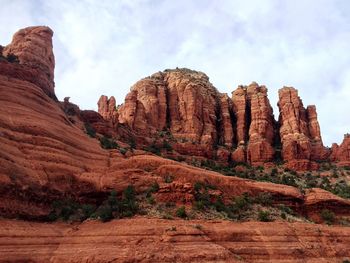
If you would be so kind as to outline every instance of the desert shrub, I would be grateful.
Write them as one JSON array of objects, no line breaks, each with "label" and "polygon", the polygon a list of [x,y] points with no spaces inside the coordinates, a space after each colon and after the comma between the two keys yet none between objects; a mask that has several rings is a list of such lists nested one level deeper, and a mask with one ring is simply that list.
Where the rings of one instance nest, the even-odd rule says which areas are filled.
[{"label": "desert shrub", "polygon": [[83,214],[83,219],[85,219],[90,218],[93,214],[96,208],[94,208],[96,207],[90,204],[83,204],[81,207]]},{"label": "desert shrub", "polygon": [[56,217],[56,219],[62,219],[65,221],[69,220],[71,216],[77,212],[79,208],[79,204],[78,204],[73,201],[69,199],[65,200],[58,200],[53,202],[52,207],[53,209],[50,214],[51,219],[52,219]]},{"label": "desert shrub", "polygon": [[341,197],[346,198],[350,198],[350,185],[349,185],[343,180],[341,181],[336,183],[331,190],[331,192]]},{"label": "desert shrub", "polygon": [[107,205],[105,206],[100,207],[99,212],[98,210],[98,215],[101,221],[104,222],[111,221],[109,220],[113,219],[113,217],[112,210],[110,206]]},{"label": "desert shrub", "polygon": [[272,195],[269,193],[259,193],[254,199],[254,203],[256,203],[266,206],[271,206],[273,201]]},{"label": "desert shrub", "polygon": [[84,126],[86,134],[88,134],[90,137],[95,138],[96,136],[96,132],[94,128],[92,127],[90,123],[86,122],[85,124],[84,122]]},{"label": "desert shrub", "polygon": [[294,175],[283,175],[282,178],[282,182],[280,183],[287,185],[296,187],[298,186],[296,182],[296,179]]},{"label": "desert shrub", "polygon": [[19,63],[19,60],[17,56],[11,53],[9,53],[6,58],[8,62],[13,63]]},{"label": "desert shrub", "polygon": [[323,209],[320,214],[322,219],[328,224],[330,224],[334,223],[335,218],[335,214],[331,211],[327,209]]},{"label": "desert shrub", "polygon": [[166,150],[166,151],[170,151],[169,152],[173,150],[172,146],[171,145],[167,140],[163,140],[163,143],[162,148]]},{"label": "desert shrub", "polygon": [[112,139],[108,138],[104,136],[100,139],[101,148],[102,147],[104,149],[117,149],[119,147],[117,143]]},{"label": "desert shrub", "polygon": [[164,178],[164,182],[167,183],[172,183],[174,179],[174,176],[169,174],[167,174]]},{"label": "desert shrub", "polygon": [[156,203],[155,199],[152,195],[148,197],[147,198],[147,203],[153,205]]},{"label": "desert shrub", "polygon": [[186,211],[185,206],[183,206],[179,207],[176,211],[176,215],[181,218],[186,218],[187,216],[187,215]]},{"label": "desert shrub", "polygon": [[136,149],[136,145],[137,147],[135,139],[132,137],[131,137],[129,141],[130,148],[132,149]]},{"label": "desert shrub", "polygon": [[159,190],[159,186],[158,182],[155,181],[147,190],[146,193],[146,197],[150,197],[152,193],[158,192]]},{"label": "desert shrub", "polygon": [[277,176],[278,172],[277,168],[273,168],[271,171],[270,175],[272,176],[270,177],[274,177]]},{"label": "desert shrub", "polygon": [[172,220],[174,219],[174,217],[168,213],[164,214],[162,217],[163,219]]},{"label": "desert shrub", "polygon": [[281,218],[285,220],[287,217],[286,213],[284,212],[281,213]]},{"label": "desert shrub", "polygon": [[277,207],[284,213],[292,215],[296,214],[295,213],[291,208],[282,204]]},{"label": "desert shrub", "polygon": [[122,208],[121,212],[122,216],[126,216],[128,217],[133,215],[137,213],[138,209],[138,205],[136,201],[135,189],[134,188],[132,185],[129,185],[124,191],[123,193]]},{"label": "desert shrub", "polygon": [[161,155],[161,151],[160,147],[157,146],[155,142],[152,143],[152,144],[144,148],[144,150],[152,153],[157,155]]},{"label": "desert shrub", "polygon": [[128,150],[124,148],[119,148],[120,153],[124,155],[126,154]]},{"label": "desert shrub", "polygon": [[271,217],[270,216],[270,212],[265,210],[261,210],[260,212],[259,210],[258,216],[258,220],[262,222],[268,222],[272,221]]},{"label": "desert shrub", "polygon": [[227,210],[227,209],[221,197],[218,197],[215,202],[214,205],[214,206],[216,210],[216,211],[221,212],[223,212]]}]

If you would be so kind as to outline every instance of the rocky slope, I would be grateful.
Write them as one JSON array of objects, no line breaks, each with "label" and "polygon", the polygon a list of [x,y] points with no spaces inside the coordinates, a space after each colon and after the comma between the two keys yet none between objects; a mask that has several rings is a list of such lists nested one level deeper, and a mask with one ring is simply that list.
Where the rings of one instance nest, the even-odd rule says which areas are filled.
[{"label": "rocky slope", "polygon": [[286,262],[341,262],[350,256],[350,228],[331,227],[298,223],[294,224],[286,223],[244,223],[173,220],[162,220],[137,218],[119,220],[103,224],[89,221],[79,225],[30,223],[6,220],[0,221],[0,262],[7,262],[151,262]]},{"label": "rocky slope", "polygon": [[[274,120],[266,88],[255,83],[237,89],[230,98],[213,87],[204,73],[184,69],[170,70],[158,73],[135,84],[122,106],[116,107],[114,98],[100,97],[99,112],[81,110],[66,97],[62,103],[56,99],[54,88],[54,59],[52,49],[52,31],[46,27],[29,27],[16,33],[11,44],[0,50],[0,217],[27,220],[48,220],[56,201],[71,200],[80,204],[92,204],[99,207],[113,189],[120,193],[129,185],[133,185],[139,199],[153,186],[158,185],[152,196],[157,205],[173,204],[176,208],[183,205],[190,211],[196,200],[196,184],[206,185],[210,202],[220,200],[227,205],[235,198],[248,194],[253,198],[261,194],[271,194],[273,208],[288,206],[298,215],[312,218],[316,222],[321,222],[319,215],[324,208],[333,211],[336,222],[350,217],[350,202],[320,189],[311,189],[305,193],[296,187],[227,176],[180,162],[160,157],[139,149],[133,149],[127,144],[134,140],[144,146],[169,142],[178,155],[192,155],[220,161],[248,162],[255,165],[273,165],[281,141],[283,158],[294,168],[312,168],[315,160],[328,158],[328,152],[324,152],[315,110],[312,106],[305,110],[294,88],[280,94],[281,119],[279,123]],[[269,224],[193,221],[151,219],[144,215],[137,219],[125,219],[105,224],[95,221],[73,226],[61,223],[50,224],[0,219],[0,261],[68,262],[143,261],[193,261],[207,262],[220,260],[230,262],[241,259],[252,262],[308,260],[312,262],[318,256],[333,263],[348,256],[348,229],[344,227],[331,228],[307,224],[289,224],[286,220]],[[349,163],[349,141],[347,136],[341,146],[333,146],[330,158],[342,165]],[[101,147],[106,141],[114,146],[107,150]],[[285,249],[276,248],[276,244],[289,244]],[[246,172],[257,170],[246,170],[242,164],[236,168]],[[119,142],[110,141],[104,136],[112,137]],[[13,53],[18,59],[10,59]],[[164,255],[158,251],[169,251]]]}]

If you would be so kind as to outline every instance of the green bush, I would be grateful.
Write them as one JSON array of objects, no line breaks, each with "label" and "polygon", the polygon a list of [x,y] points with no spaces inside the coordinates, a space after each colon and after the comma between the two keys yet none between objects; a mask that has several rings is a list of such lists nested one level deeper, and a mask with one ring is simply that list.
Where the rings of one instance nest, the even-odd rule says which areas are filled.
[{"label": "green bush", "polygon": [[117,149],[119,147],[117,143],[112,139],[106,138],[108,137],[103,136],[100,140],[101,147],[104,149]]},{"label": "green bush", "polygon": [[9,53],[6,58],[8,62],[13,63],[19,63],[19,60],[17,56],[11,53]]},{"label": "green bush", "polygon": [[321,217],[327,224],[331,224],[334,223],[335,219],[335,214],[331,211],[327,209],[323,209],[321,212]]},{"label": "green bush", "polygon": [[83,219],[86,219],[91,217],[94,212],[96,208],[93,205],[89,204],[85,204],[81,206],[83,213]]},{"label": "green bush", "polygon": [[172,146],[171,145],[167,140],[163,140],[163,147],[162,145],[163,149],[165,149],[166,151],[170,151],[169,152],[173,150]]},{"label": "green bush", "polygon": [[99,211],[98,215],[101,221],[104,222],[111,221],[109,220],[113,219],[113,217],[112,210],[110,206],[107,205],[102,207],[99,210]]},{"label": "green bush", "polygon": [[85,131],[90,137],[95,138],[96,136],[96,132],[94,128],[92,127],[90,123],[86,122],[85,124],[84,122]]},{"label": "green bush", "polygon": [[269,222],[273,220],[270,217],[270,213],[269,211],[265,211],[261,210],[260,212],[259,210],[258,219],[259,221],[264,222]]},{"label": "green bush", "polygon": [[281,214],[281,218],[285,220],[287,217],[285,212],[282,212]]},{"label": "green bush", "polygon": [[167,174],[164,179],[164,182],[167,183],[172,183],[174,179],[174,176],[172,175]]},{"label": "green bush", "polygon": [[254,199],[253,201],[256,203],[266,206],[271,206],[273,201],[272,195],[269,193],[259,193]]},{"label": "green bush", "polygon": [[186,206],[182,206],[176,210],[176,215],[181,218],[186,218],[187,216],[186,210],[185,207]]}]

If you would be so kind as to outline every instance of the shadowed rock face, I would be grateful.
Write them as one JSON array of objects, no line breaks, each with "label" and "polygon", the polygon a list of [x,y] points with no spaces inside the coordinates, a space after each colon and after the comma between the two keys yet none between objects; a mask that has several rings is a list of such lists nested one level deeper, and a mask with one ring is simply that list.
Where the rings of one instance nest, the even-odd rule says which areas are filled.
[{"label": "shadowed rock face", "polygon": [[346,134],[345,133],[343,142],[342,142],[339,147],[337,144],[333,144],[332,147],[331,151],[331,155],[330,159],[335,162],[339,162],[340,165],[345,166],[350,166],[350,134]]}]

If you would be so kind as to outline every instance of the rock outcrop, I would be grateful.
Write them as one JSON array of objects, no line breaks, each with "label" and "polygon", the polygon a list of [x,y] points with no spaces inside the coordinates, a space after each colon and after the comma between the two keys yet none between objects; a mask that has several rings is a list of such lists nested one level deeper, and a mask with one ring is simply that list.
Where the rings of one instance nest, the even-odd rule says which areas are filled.
[{"label": "rock outcrop", "polygon": [[116,101],[114,97],[112,95],[108,100],[108,97],[103,95],[102,95],[99,100],[98,103],[98,112],[102,117],[104,119],[108,121],[111,121],[114,126],[116,126],[118,123],[118,114],[116,106]]},{"label": "rock outcrop", "polygon": [[151,135],[168,129],[177,140],[188,140],[194,143],[213,145],[217,139],[217,131],[216,127],[217,117],[217,107],[218,93],[208,80],[208,77],[204,73],[183,69],[177,70],[168,70],[154,74],[150,77],[144,79],[138,82],[131,88],[131,92],[126,96],[125,103],[119,108],[119,122],[128,124],[131,128],[140,133],[146,135]]},{"label": "rock outcrop", "polygon": [[[55,61],[53,51],[52,40],[53,32],[50,28],[42,26],[36,26],[34,27],[29,27],[19,30],[13,37],[12,42],[3,49],[3,55],[6,56],[12,54],[18,57],[20,64],[26,66],[27,71],[32,70],[32,78],[47,78],[47,84],[40,87],[49,95],[54,96],[54,73]],[[21,72],[20,68],[17,68],[14,74],[27,75],[28,73]],[[35,73],[39,73],[39,76],[36,76]]]},{"label": "rock outcrop", "polygon": [[343,142],[339,145],[335,144],[332,145],[331,151],[331,155],[330,157],[331,161],[336,162],[338,165],[343,166],[349,166],[350,168],[350,134],[346,134],[345,133]]},{"label": "rock outcrop", "polygon": [[275,123],[272,108],[267,97],[267,90],[265,86],[260,86],[254,82],[248,86],[239,86],[232,94],[232,98],[237,121],[237,141],[239,146],[247,145],[247,156],[246,161],[251,164],[256,165],[260,165],[264,163],[273,161],[275,151],[273,146],[275,135]]},{"label": "rock outcrop", "polygon": [[280,111],[280,134],[282,145],[282,158],[286,161],[289,168],[296,170],[303,170],[314,169],[318,165],[313,161],[318,161],[325,160],[328,156],[328,152],[323,145],[320,133],[319,123],[318,125],[316,110],[315,106],[309,106],[305,109],[301,100],[298,95],[298,91],[291,87],[285,87],[279,90],[279,100],[278,104]]}]

